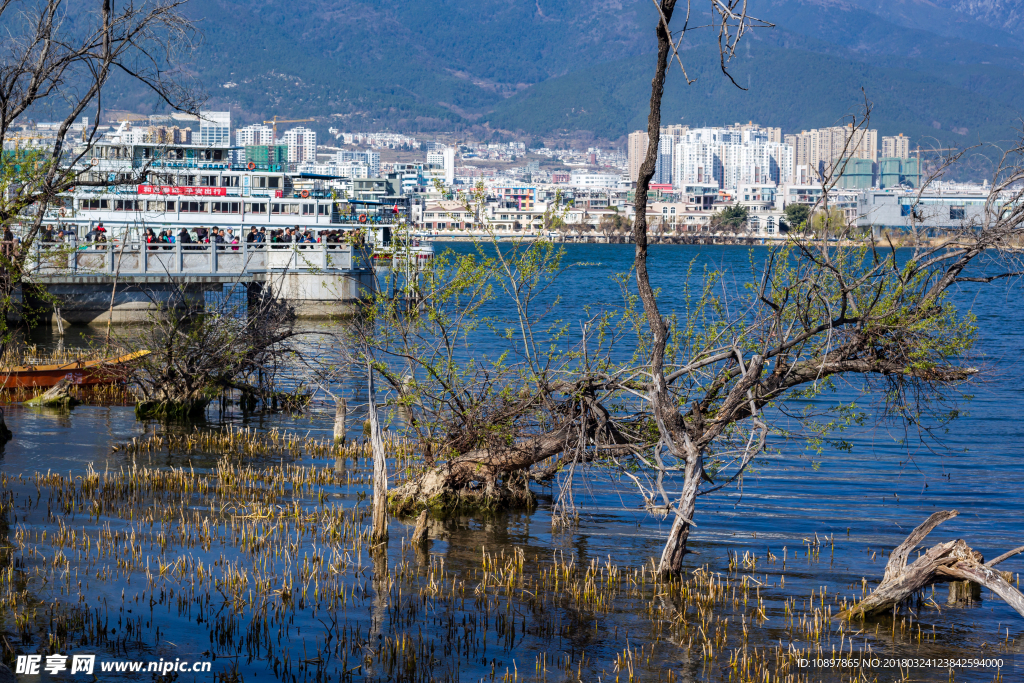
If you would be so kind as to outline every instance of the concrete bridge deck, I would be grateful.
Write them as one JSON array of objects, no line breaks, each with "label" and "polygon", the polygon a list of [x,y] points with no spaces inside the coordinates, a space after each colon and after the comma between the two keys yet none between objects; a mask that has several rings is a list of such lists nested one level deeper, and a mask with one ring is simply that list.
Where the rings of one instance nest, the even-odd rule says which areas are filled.
[{"label": "concrete bridge deck", "polygon": [[78,245],[74,243],[36,244],[27,264],[26,281],[35,288],[44,288],[55,301],[51,318],[59,317],[69,323],[142,323],[161,307],[184,307],[210,291],[220,291],[225,285],[242,284],[249,288],[264,288],[291,304],[299,317],[319,318],[350,314],[375,286],[376,282],[369,251],[355,250],[348,244],[156,244],[115,242]]}]

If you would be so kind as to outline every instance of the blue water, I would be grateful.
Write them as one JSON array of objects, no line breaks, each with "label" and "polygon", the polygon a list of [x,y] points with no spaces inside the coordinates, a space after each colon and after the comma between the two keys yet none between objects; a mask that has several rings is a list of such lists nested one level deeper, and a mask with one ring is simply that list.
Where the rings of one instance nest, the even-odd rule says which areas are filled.
[{"label": "blue water", "polygon": [[[932,533],[925,545],[960,537],[989,558],[1024,543],[1024,517],[1022,513],[1024,429],[1018,412],[1024,393],[1018,361],[1024,354],[1024,313],[1018,282],[967,286],[955,294],[958,304],[974,310],[980,331],[976,364],[985,369],[962,416],[933,444],[904,433],[876,421],[843,436],[854,444],[851,452],[812,453],[797,442],[776,443],[780,451],[762,458],[743,479],[742,488],[724,491],[699,501],[687,569],[707,565],[724,572],[729,552],[786,555],[786,564],[758,565],[757,575],[785,576],[785,588],[766,589],[768,625],[781,621],[782,600],[828,586],[830,594],[859,595],[862,577],[872,584],[881,578],[888,552],[933,511],[956,508],[961,514]],[[552,533],[550,515],[553,490],[538,486],[540,504],[536,512],[484,519],[468,518],[446,521],[444,537],[434,542],[430,552],[445,558],[447,569],[466,573],[479,565],[481,549],[523,548],[529,557],[549,557],[556,549],[585,562],[612,557],[617,564],[639,566],[659,555],[669,523],[643,512],[629,481],[597,471],[576,485],[576,502],[582,507],[579,527],[569,532]],[[7,409],[7,420],[17,437],[3,448],[0,468],[8,475],[50,470],[80,474],[90,462],[98,470],[126,465],[126,457],[110,451],[110,445],[164,429],[159,424],[138,424],[130,408],[76,407],[70,415],[14,407]],[[914,618],[938,637],[922,650],[900,641],[873,643],[891,654],[970,657],[999,655],[1008,657],[1003,680],[1024,680],[1024,620],[997,598],[986,593],[982,602],[966,608],[945,608],[944,589],[935,597],[942,609],[925,608]],[[567,245],[567,260],[581,265],[567,269],[556,287],[564,317],[579,316],[586,305],[618,305],[621,296],[613,275],[629,270],[633,253],[630,245]],[[723,271],[728,285],[744,281],[766,250],[737,247],[657,246],[651,251],[652,280],[666,309],[681,308],[680,294],[691,262]],[[629,627],[637,639],[637,616],[620,611],[581,625],[575,639],[527,638],[501,657],[500,673],[515,660],[520,672],[529,671],[539,653],[556,656],[585,649],[599,672],[625,646]],[[328,436],[331,428],[330,407],[322,404],[307,415],[261,417],[254,425]],[[163,645],[162,656],[192,656],[208,647],[204,632],[192,633],[180,620],[167,626],[181,635],[173,649]],[[687,656],[661,648],[657,667],[688,671],[694,678],[717,678],[690,668]],[[243,668],[244,680],[275,680],[264,662],[255,661]],[[995,670],[957,670],[956,680],[993,681]],[[923,669],[913,672],[916,680],[949,681],[947,670]],[[830,538],[817,558],[808,557],[805,544],[815,538]],[[391,520],[393,540],[409,535],[407,520]],[[482,680],[490,671],[490,664],[465,672],[462,680]],[[223,416],[211,413],[211,422],[246,422],[249,418],[230,412]],[[1024,569],[1024,554],[1001,567],[1015,573]],[[320,627],[306,619],[302,632],[313,641]],[[179,458],[157,456],[152,465],[183,465]],[[357,492],[354,488],[338,495],[351,503]],[[824,672],[809,670],[810,681],[826,677]],[[391,543],[391,560],[398,563],[400,551]],[[879,680],[895,680],[895,673],[879,672]],[[867,401],[870,417],[877,418],[877,405]],[[483,349],[494,356],[497,345]],[[452,245],[463,253],[472,247]]]}]

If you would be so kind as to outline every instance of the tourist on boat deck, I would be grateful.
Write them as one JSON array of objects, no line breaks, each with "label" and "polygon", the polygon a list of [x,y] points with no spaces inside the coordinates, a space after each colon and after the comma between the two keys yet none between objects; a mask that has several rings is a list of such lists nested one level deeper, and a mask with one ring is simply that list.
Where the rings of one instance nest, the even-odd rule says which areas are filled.
[{"label": "tourist on boat deck", "polygon": [[178,234],[178,242],[184,245],[187,244],[191,244],[193,241],[191,236],[189,232],[186,228],[182,228]]},{"label": "tourist on boat deck", "polygon": [[252,226],[248,235],[247,234],[245,240],[247,244],[253,244],[259,242],[259,234],[258,234],[255,226]]},{"label": "tourist on boat deck", "polygon": [[[104,231],[101,224],[95,227],[94,227],[86,234],[85,238],[86,242],[96,242],[101,241],[98,239]],[[9,241],[5,232],[4,242]]]},{"label": "tourist on boat deck", "polygon": [[198,242],[203,243],[208,243],[208,233],[205,227],[200,227],[196,229],[196,238]]}]

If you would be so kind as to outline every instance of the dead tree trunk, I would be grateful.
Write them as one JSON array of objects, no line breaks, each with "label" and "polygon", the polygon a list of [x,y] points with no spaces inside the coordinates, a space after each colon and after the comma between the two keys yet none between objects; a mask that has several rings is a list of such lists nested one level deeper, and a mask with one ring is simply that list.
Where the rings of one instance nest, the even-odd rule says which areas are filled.
[{"label": "dead tree trunk", "polygon": [[333,430],[333,434],[335,443],[344,443],[347,433],[346,429],[347,415],[347,403],[343,397],[336,400],[336,410]]},{"label": "dead tree trunk", "polygon": [[384,444],[378,419],[375,398],[375,391],[372,366],[368,362],[369,416],[371,445],[373,456],[373,496],[371,541],[374,546],[388,541],[387,518],[387,473]]},{"label": "dead tree trunk", "polygon": [[887,613],[922,589],[932,584],[965,581],[974,582],[992,590],[1024,617],[1024,594],[1009,584],[1002,574],[991,567],[1023,551],[1024,547],[1005,553],[986,564],[981,564],[978,554],[960,539],[935,545],[913,563],[906,565],[909,555],[935,527],[958,514],[957,510],[936,512],[910,534],[891,554],[881,583],[868,597],[849,609],[837,614],[836,618],[868,617]]}]

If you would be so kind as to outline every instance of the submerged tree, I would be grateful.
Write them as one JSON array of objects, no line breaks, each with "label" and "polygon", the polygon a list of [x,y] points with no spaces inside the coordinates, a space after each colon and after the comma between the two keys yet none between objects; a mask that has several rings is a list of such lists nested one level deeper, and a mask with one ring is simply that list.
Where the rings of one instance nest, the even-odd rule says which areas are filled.
[{"label": "submerged tree", "polygon": [[[528,481],[562,471],[558,512],[571,506],[571,481],[585,466],[604,466],[635,482],[649,510],[671,515],[673,523],[658,566],[664,574],[680,573],[699,498],[739,481],[754,458],[769,446],[769,438],[798,437],[813,447],[867,417],[866,409],[835,399],[824,413],[808,412],[808,401],[846,385],[872,396],[878,416],[925,432],[956,417],[956,400],[975,371],[970,356],[977,332],[972,314],[954,303],[956,289],[1022,274],[1017,255],[1024,223],[1024,145],[1008,153],[999,167],[981,221],[963,224],[947,242],[903,252],[870,238],[853,241],[861,233],[830,203],[830,193],[843,169],[823,182],[819,231],[752,255],[749,275],[696,272],[668,298],[652,286],[648,246],[647,199],[659,147],[662,95],[671,58],[683,67],[671,29],[676,2],[662,0],[657,35],[659,48],[648,121],[649,142],[636,190],[633,273],[620,277],[625,302],[618,308],[599,300],[583,310],[563,309],[553,287],[568,264],[553,244],[477,244],[473,254],[444,254],[417,280],[419,307],[411,310],[394,300],[378,300],[359,335],[370,345],[406,428],[419,439],[425,468],[391,493],[398,509],[529,502]],[[749,23],[739,4],[713,3],[720,23],[723,67]],[[866,114],[853,129],[867,127]]]},{"label": "submerged tree", "polygon": [[223,392],[240,393],[242,405],[252,408],[262,403],[269,407],[275,405],[278,398],[275,378],[294,351],[289,342],[296,336],[294,310],[268,292],[254,291],[244,299],[226,296],[208,305],[201,296],[179,288],[174,295],[155,309],[141,331],[128,327],[120,333],[120,344],[148,349],[150,353],[134,363],[132,380],[140,395],[136,410],[138,416],[168,419],[183,419],[202,415],[209,403]]}]

